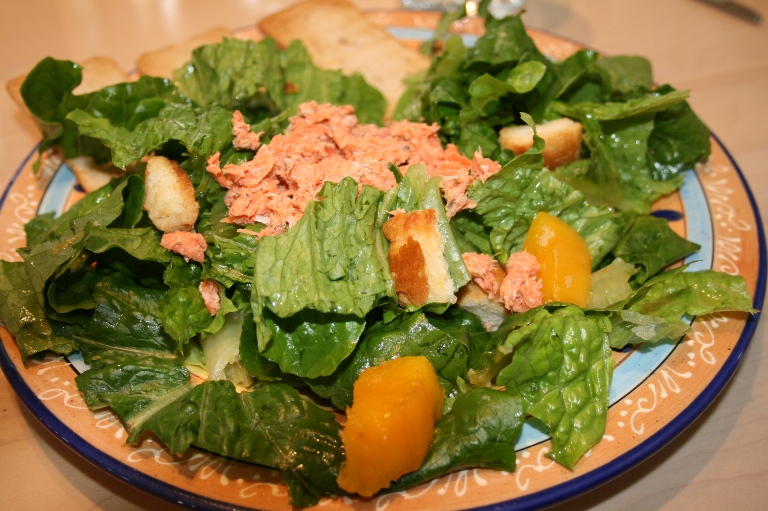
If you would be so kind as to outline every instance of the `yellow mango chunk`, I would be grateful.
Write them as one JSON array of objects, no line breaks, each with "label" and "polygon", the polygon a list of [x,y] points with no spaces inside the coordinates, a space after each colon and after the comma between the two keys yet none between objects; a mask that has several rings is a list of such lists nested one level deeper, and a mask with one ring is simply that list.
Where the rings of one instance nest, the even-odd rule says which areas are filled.
[{"label": "yellow mango chunk", "polygon": [[355,382],[353,389],[353,405],[347,409],[347,422],[340,433],[347,458],[341,467],[337,482],[342,489],[366,497],[370,497],[403,475],[418,469],[425,459],[433,440],[435,423],[441,417],[444,393],[432,364],[424,356],[411,356],[393,359],[363,371]]},{"label": "yellow mango chunk", "polygon": [[567,223],[546,212],[542,211],[537,214],[524,241],[523,248],[535,256],[541,266],[539,276],[542,283],[542,291],[544,302],[567,302],[586,308],[590,297],[591,271],[591,257],[587,244],[578,232]]}]

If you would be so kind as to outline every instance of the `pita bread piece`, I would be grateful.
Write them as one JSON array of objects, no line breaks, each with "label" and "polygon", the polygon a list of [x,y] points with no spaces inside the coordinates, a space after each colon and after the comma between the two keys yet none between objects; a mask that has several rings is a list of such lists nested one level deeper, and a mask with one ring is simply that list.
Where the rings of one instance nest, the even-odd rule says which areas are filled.
[{"label": "pita bread piece", "polygon": [[172,45],[140,55],[136,64],[140,75],[168,78],[173,78],[173,72],[188,62],[194,49],[204,45],[219,43],[225,37],[234,37],[227,28],[217,27],[189,39],[180,44]]},{"label": "pita bread piece", "polygon": [[308,0],[294,5],[261,20],[258,26],[264,34],[276,40],[283,48],[296,38],[303,42],[316,65],[326,69],[339,69],[346,74],[359,73],[372,85],[381,91],[387,101],[390,113],[405,89],[404,80],[409,76],[430,66],[430,59],[417,51],[406,46],[383,28],[369,20],[362,12],[345,0]]}]

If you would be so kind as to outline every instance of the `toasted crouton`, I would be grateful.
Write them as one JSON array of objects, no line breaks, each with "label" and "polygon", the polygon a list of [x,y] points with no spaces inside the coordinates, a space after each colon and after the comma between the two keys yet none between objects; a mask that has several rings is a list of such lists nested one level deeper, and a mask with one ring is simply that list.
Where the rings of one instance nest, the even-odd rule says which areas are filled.
[{"label": "toasted crouton", "polygon": [[[552,169],[567,164],[580,158],[582,139],[582,124],[567,118],[561,118],[545,123],[536,125],[536,133],[545,140],[545,147],[542,154],[546,168]],[[501,128],[499,142],[502,147],[513,151],[516,156],[530,149],[533,144],[533,129],[526,125]]]},{"label": "toasted crouton", "polygon": [[510,313],[499,300],[490,296],[479,285],[471,281],[460,289],[457,298],[457,305],[461,308],[478,316],[487,331],[496,331],[502,322]]},{"label": "toasted crouton", "polygon": [[359,73],[372,85],[380,90],[386,99],[391,111],[405,89],[404,78],[427,68],[431,60],[414,49],[409,48],[390,34],[385,29],[369,20],[361,11],[346,0],[305,0],[262,19],[259,23],[260,30],[284,47],[296,38],[303,42],[316,65],[326,69],[341,69],[345,74]]},{"label": "toasted crouton", "polygon": [[173,72],[189,61],[193,50],[200,46],[218,43],[225,37],[232,37],[232,33],[227,28],[217,27],[189,39],[179,44],[169,46],[140,55],[136,63],[139,74],[167,78],[173,78]]},{"label": "toasted crouton", "polygon": [[178,231],[192,231],[198,216],[199,210],[194,188],[188,175],[178,163],[161,156],[154,156],[149,158],[145,173],[145,193],[144,208],[147,212],[152,223],[160,230],[167,233]]},{"label": "toasted crouton", "polygon": [[444,255],[445,240],[439,232],[437,213],[433,208],[395,215],[383,225],[384,234],[390,242],[388,256],[399,302],[403,306],[409,305],[420,306],[430,303],[455,303],[454,282],[449,274],[448,265]]}]

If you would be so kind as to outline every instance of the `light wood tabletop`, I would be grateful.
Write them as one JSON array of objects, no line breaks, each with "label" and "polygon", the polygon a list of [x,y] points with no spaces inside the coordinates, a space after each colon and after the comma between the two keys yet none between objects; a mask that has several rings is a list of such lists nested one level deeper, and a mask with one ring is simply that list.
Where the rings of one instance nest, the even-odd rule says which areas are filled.
[{"label": "light wood tabletop", "polygon": [[[762,25],[751,24],[695,0],[528,0],[524,19],[527,25],[576,41],[606,54],[640,54],[651,59],[656,81],[691,90],[690,104],[730,152],[746,178],[765,217],[768,202],[768,3],[760,0],[739,0],[767,17]],[[704,413],[679,436],[646,461],[600,487],[553,508],[557,510],[754,510],[768,506],[768,336],[764,321],[759,324],[747,353],[729,385]],[[46,55],[78,61],[95,55],[108,55],[129,71],[140,53],[182,41],[215,26],[238,28],[254,24],[257,19],[288,4],[277,0],[25,0],[0,2],[0,82],[24,73]],[[174,505],[136,489],[87,462],[45,428],[20,402],[4,376],[0,376],[0,510],[137,510],[176,509]],[[4,190],[15,169],[40,140],[35,124],[4,94],[0,94],[0,185]],[[354,3],[365,9],[398,9],[400,2],[392,0],[359,0]]]}]

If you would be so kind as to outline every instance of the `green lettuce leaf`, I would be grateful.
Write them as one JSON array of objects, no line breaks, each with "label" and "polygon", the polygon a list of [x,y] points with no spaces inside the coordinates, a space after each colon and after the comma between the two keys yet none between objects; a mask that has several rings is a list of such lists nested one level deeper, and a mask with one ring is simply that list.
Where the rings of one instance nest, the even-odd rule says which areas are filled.
[{"label": "green lettuce leaf", "polygon": [[304,214],[294,227],[283,235],[262,238],[255,252],[252,306],[256,323],[259,348],[268,358],[279,363],[283,371],[305,377],[315,377],[330,374],[343,359],[350,354],[363,330],[365,316],[385,298],[394,296],[381,225],[384,217],[379,208],[381,192],[371,187],[364,187],[358,197],[358,185],[352,178],[346,178],[337,184],[326,182],[318,195],[319,200],[309,203]]},{"label": "green lettuce leaf", "polygon": [[122,420],[128,422],[137,414],[165,395],[178,389],[190,390],[192,386],[189,380],[189,371],[174,358],[153,356],[139,353],[127,353],[122,351],[105,349],[89,353],[88,358],[91,367],[74,379],[87,405],[92,408],[111,407]]},{"label": "green lettuce leaf", "polygon": [[610,336],[610,343],[613,348],[620,349],[627,345],[645,342],[656,342],[666,339],[676,339],[690,331],[689,321],[696,316],[722,312],[737,311],[751,313],[757,312],[752,305],[752,299],[747,289],[744,278],[710,270],[695,272],[684,271],[686,267],[680,267],[660,274],[650,279],[631,296],[626,301],[615,304],[610,308],[617,311],[612,316],[613,327]]},{"label": "green lettuce leaf", "polygon": [[710,154],[709,131],[693,113],[685,100],[688,91],[677,91],[667,86],[651,90],[643,81],[644,72],[640,70],[635,84],[631,74],[620,78],[615,68],[610,82],[623,81],[600,101],[555,101],[550,106],[553,112],[580,120],[585,128],[585,142],[590,154],[589,159],[576,162],[558,170],[558,176],[580,189],[594,201],[621,209],[648,213],[654,200],[677,189],[682,183],[682,171],[691,168]]},{"label": "green lettuce leaf", "polygon": [[282,107],[294,113],[299,104],[311,100],[321,103],[330,103],[336,105],[351,105],[355,107],[355,113],[360,123],[373,124],[381,124],[387,106],[384,96],[377,90],[366,83],[362,76],[356,73],[345,77],[340,71],[321,69],[313,65],[309,53],[300,41],[294,39],[284,51],[282,63],[288,92],[284,94]]},{"label": "green lettuce leaf", "polygon": [[436,425],[434,441],[424,462],[418,470],[405,475],[390,486],[387,491],[403,490],[447,473],[468,468],[488,468],[513,472],[516,465],[516,456],[515,445],[520,434],[525,418],[525,403],[520,395],[509,392],[481,388],[471,390],[456,399],[449,413],[443,416]]},{"label": "green lettuce leaf", "polygon": [[[657,180],[669,180],[684,170],[692,168],[696,162],[705,160],[711,154],[710,130],[698,117],[687,102],[681,102],[662,112],[656,113],[654,129],[649,140],[648,154],[653,167],[653,177]],[[668,86],[661,86],[656,90],[660,93],[667,93],[675,90]]]},{"label": "green lettuce leaf", "polygon": [[291,505],[304,508],[314,504],[322,497],[341,493],[335,482],[343,456],[338,424],[332,414],[321,409],[300,396],[297,391],[285,384],[270,384],[251,392],[237,393],[232,383],[226,380],[205,382],[159,409],[155,410],[131,429],[129,442],[136,444],[144,431],[152,431],[173,453],[182,454],[192,445],[202,449],[240,460],[281,470],[289,489]]},{"label": "green lettuce leaf", "polygon": [[63,329],[67,327],[54,325],[47,317],[39,295],[33,288],[25,263],[0,260],[0,321],[15,337],[23,360],[35,354],[47,351],[66,354],[72,352],[76,347],[76,341]]},{"label": "green lettuce leaf", "polygon": [[210,264],[204,271],[204,276],[212,278],[229,287],[236,283],[249,284],[253,281],[254,261],[254,255],[258,242],[258,238],[250,234],[238,234],[231,238],[214,235],[206,254]]},{"label": "green lettuce leaf", "polygon": [[222,43],[204,46],[195,50],[190,62],[175,73],[180,90],[198,104],[207,108],[214,105],[229,109],[239,109],[255,123],[285,111],[294,113],[299,103],[312,100],[340,105],[349,104],[354,105],[359,121],[367,123],[381,123],[386,107],[386,103],[381,93],[366,83],[360,75],[345,76],[339,70],[323,70],[314,66],[306,49],[300,41],[294,41],[282,52],[273,39],[267,38],[256,42],[250,40],[224,39]]},{"label": "green lettuce leaf", "polygon": [[[468,193],[469,198],[478,203],[473,213],[479,217],[488,233],[492,254],[496,254],[500,261],[505,262],[509,253],[520,250],[531,223],[539,211],[545,211],[561,219],[576,229],[586,241],[592,257],[593,267],[597,267],[603,259],[614,247],[634,218],[633,213],[620,213],[611,208],[593,204],[582,193],[559,180],[549,171],[542,168],[540,152],[543,147],[543,142],[539,137],[531,150],[515,158],[484,183],[474,182]],[[462,228],[457,222],[456,227]]]},{"label": "green lettuce leaf", "polygon": [[111,124],[131,129],[143,120],[157,115],[158,111],[169,101],[178,100],[175,86],[169,80],[150,77],[141,77],[136,81],[117,84],[86,94],[77,95],[72,92],[82,80],[82,69],[71,61],[61,61],[48,57],[39,62],[27,76],[21,88],[21,93],[26,105],[41,123],[45,137],[41,150],[56,144],[63,149],[65,157],[90,156],[99,163],[105,163],[111,160],[110,150],[102,142],[80,132],[76,124],[66,118],[71,111],[80,110],[92,116],[108,119]]},{"label": "green lettuce leaf", "polygon": [[190,98],[197,104],[205,108],[215,105],[229,109],[240,109],[250,117],[259,119],[275,115],[284,108],[277,103],[282,97],[285,83],[280,64],[281,52],[272,38],[266,38],[259,41],[224,38],[221,43],[202,46],[194,50],[190,61],[184,66],[175,71],[174,77],[182,94]]},{"label": "green lettuce leaf", "polygon": [[106,227],[131,228],[137,226],[142,217],[142,207],[144,196],[143,180],[139,175],[129,174],[119,180],[113,181],[93,192],[86,195],[66,211],[57,217],[52,213],[37,216],[25,225],[28,247],[59,238],[71,236],[81,231],[86,224],[93,223]]},{"label": "green lettuce leaf", "polygon": [[115,274],[110,277],[102,279],[93,290],[96,303],[90,329],[93,339],[97,339],[100,344],[112,347],[125,347],[145,352],[149,354],[172,353],[177,346],[163,328],[156,312],[164,293],[163,289],[152,289],[135,284],[132,280],[121,274]]},{"label": "green lettuce leaf", "polygon": [[315,393],[322,397],[330,399],[338,409],[343,410],[352,404],[353,385],[360,374],[366,368],[378,365],[387,360],[404,356],[425,356],[435,368],[439,380],[449,397],[457,396],[456,378],[466,378],[468,356],[471,334],[462,324],[444,319],[439,316],[416,312],[398,316],[390,322],[377,322],[364,332],[354,352],[342,362],[334,373],[328,376],[308,380],[309,385]]},{"label": "green lettuce leaf", "polygon": [[681,237],[674,232],[666,219],[652,216],[639,216],[624,236],[619,242],[612,252],[614,256],[639,267],[639,271],[633,277],[633,283],[640,285],[669,265],[699,250],[700,246]]},{"label": "green lettuce leaf", "polygon": [[520,393],[527,404],[526,413],[544,423],[552,438],[552,449],[546,456],[571,469],[584,453],[602,439],[609,403],[609,393],[614,367],[614,362],[608,340],[611,324],[607,318],[599,316],[588,316],[576,306],[565,306],[551,312],[545,308],[540,309],[530,322],[509,333],[498,349],[506,353],[514,351],[510,364],[502,369],[497,376],[497,383]]},{"label": "green lettuce leaf", "polygon": [[158,111],[157,115],[142,121],[136,125],[128,127],[114,124],[111,119],[94,115],[82,110],[75,110],[68,114],[67,119],[76,123],[80,132],[102,142],[111,149],[113,163],[122,169],[154,151],[160,150],[172,140],[181,143],[189,154],[197,154],[207,157],[226,148],[232,141],[231,129],[232,111],[215,106],[205,109],[184,103],[171,102]]}]

